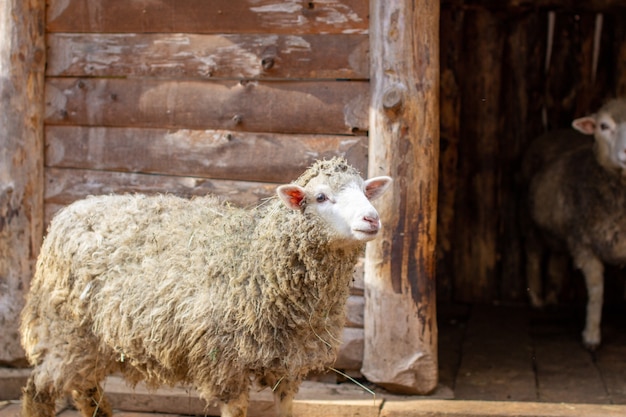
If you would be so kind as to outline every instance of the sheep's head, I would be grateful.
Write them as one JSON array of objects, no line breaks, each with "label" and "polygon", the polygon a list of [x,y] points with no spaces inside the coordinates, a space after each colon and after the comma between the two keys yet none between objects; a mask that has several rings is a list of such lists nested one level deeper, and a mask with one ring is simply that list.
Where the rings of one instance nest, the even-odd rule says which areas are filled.
[{"label": "sheep's head", "polygon": [[329,229],[329,233],[334,239],[358,242],[366,242],[375,238],[380,230],[381,225],[378,213],[370,202],[381,196],[388,188],[392,181],[390,177],[384,176],[363,180],[357,171],[340,158],[335,158],[329,161],[319,161],[303,174],[294,184],[284,185],[277,188],[277,194],[288,208],[312,215],[322,219]]},{"label": "sheep's head", "polygon": [[617,99],[610,101],[601,108],[594,114],[573,120],[572,126],[583,134],[592,135],[595,137],[597,158],[599,163],[609,169],[617,169],[621,171],[626,171],[626,99]]}]

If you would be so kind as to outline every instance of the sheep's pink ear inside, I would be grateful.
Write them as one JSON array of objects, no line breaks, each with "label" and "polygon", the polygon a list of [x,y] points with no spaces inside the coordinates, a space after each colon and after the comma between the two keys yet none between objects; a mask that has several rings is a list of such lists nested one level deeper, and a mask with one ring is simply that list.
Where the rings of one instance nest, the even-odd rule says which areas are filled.
[{"label": "sheep's pink ear inside", "polygon": [[366,197],[370,200],[375,200],[386,192],[393,181],[391,177],[385,176],[379,176],[381,177],[376,177],[366,180],[364,184],[365,192]]},{"label": "sheep's pink ear inside", "polygon": [[595,131],[596,123],[595,118],[591,116],[584,117],[575,119],[572,123],[572,127],[582,133],[588,135],[593,135]]},{"label": "sheep's pink ear inside", "polygon": [[287,185],[282,185],[277,188],[277,194],[288,208],[295,210],[300,210],[302,201],[305,199],[305,191],[302,187],[292,184]]}]

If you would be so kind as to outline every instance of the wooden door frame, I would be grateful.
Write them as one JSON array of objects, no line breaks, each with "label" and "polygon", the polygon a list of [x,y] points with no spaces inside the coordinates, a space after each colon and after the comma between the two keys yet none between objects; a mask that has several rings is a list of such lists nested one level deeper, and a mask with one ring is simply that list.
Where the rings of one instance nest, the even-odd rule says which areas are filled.
[{"label": "wooden door frame", "polygon": [[7,0],[0,3],[0,232],[0,316],[2,327],[0,334],[0,363],[17,366],[26,365],[18,331],[18,323],[25,293],[28,288],[43,235],[43,146],[45,43],[45,0]]},{"label": "wooden door frame", "polygon": [[392,193],[387,193],[380,205],[384,218],[383,236],[368,245],[365,266],[365,341],[362,373],[371,381],[396,392],[411,394],[427,394],[437,387],[437,332],[435,290],[435,257],[439,143],[439,28],[440,0],[370,0],[370,26],[371,96],[369,134],[369,176],[390,175],[395,179]]}]

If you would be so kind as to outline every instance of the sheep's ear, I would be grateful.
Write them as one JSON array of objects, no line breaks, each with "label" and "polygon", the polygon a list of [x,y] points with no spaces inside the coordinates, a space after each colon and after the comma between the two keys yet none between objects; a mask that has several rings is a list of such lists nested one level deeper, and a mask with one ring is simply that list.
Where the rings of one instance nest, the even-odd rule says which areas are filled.
[{"label": "sheep's ear", "polygon": [[580,132],[584,134],[590,135],[594,135],[596,124],[596,119],[592,116],[588,116],[584,117],[575,119],[572,123],[572,127]]},{"label": "sheep's ear", "polygon": [[392,178],[387,176],[379,176],[366,180],[364,184],[365,193],[366,197],[370,200],[375,200],[386,192],[392,182]]},{"label": "sheep's ear", "polygon": [[304,188],[294,184],[290,184],[288,185],[282,185],[277,188],[277,194],[288,208],[295,210],[301,210],[301,205],[304,200],[306,195]]}]

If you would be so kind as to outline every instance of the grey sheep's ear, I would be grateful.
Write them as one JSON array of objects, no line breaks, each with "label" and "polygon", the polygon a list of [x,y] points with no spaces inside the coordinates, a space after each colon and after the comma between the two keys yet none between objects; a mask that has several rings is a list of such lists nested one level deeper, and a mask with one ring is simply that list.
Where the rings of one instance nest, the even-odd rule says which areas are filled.
[{"label": "grey sheep's ear", "polygon": [[377,199],[386,192],[389,188],[393,181],[391,177],[385,176],[379,176],[366,180],[364,184],[365,194],[367,198],[371,201]]},{"label": "grey sheep's ear", "polygon": [[584,134],[589,135],[593,135],[595,131],[596,124],[595,115],[588,116],[575,119],[572,123],[572,127],[578,131]]},{"label": "grey sheep's ear", "polygon": [[295,184],[288,184],[279,186],[276,191],[278,195],[287,207],[293,210],[301,210],[302,204],[306,197],[305,189]]}]

